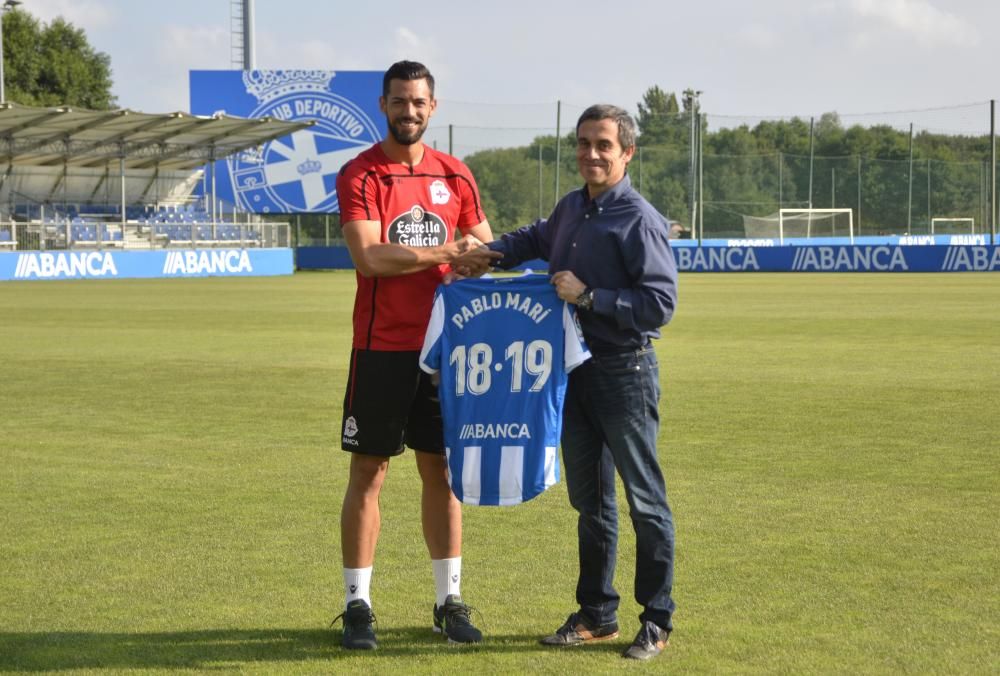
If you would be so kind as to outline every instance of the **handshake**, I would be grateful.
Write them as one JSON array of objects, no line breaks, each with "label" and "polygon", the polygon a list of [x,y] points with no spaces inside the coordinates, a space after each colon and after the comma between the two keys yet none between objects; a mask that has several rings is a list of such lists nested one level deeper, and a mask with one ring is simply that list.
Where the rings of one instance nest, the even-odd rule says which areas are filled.
[{"label": "handshake", "polygon": [[469,277],[478,277],[485,273],[504,257],[502,253],[492,251],[485,246],[483,242],[471,234],[468,234],[454,242],[454,256],[450,262],[451,270],[448,281]]}]

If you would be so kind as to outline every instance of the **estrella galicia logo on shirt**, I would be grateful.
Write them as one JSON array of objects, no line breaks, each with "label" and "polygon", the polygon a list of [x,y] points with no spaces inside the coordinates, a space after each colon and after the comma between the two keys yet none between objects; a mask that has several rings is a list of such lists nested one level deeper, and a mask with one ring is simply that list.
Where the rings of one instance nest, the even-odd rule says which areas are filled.
[{"label": "estrella galicia logo on shirt", "polygon": [[427,211],[419,205],[414,205],[406,212],[396,217],[390,224],[387,230],[387,240],[392,243],[413,247],[430,247],[442,245],[448,240],[448,229],[443,219],[436,214]]}]

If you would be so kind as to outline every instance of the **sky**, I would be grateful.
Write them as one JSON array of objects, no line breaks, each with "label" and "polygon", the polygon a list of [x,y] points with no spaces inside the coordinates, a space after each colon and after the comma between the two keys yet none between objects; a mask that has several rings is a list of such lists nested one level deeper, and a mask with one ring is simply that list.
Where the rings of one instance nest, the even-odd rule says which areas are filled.
[{"label": "sky", "polygon": [[[426,63],[437,78],[438,113],[434,123],[517,129],[554,127],[558,100],[563,127],[592,102],[616,103],[634,112],[644,93],[653,85],[678,94],[688,88],[700,91],[701,109],[719,125],[795,116],[809,118],[836,111],[845,123],[886,122],[940,131],[989,133],[989,100],[1000,97],[1000,44],[989,31],[1000,25],[1000,2],[982,0],[644,0],[628,3],[571,0],[484,2],[470,1],[379,2],[307,0],[255,0],[257,68],[266,69],[382,70],[402,57]],[[22,8],[45,22],[59,15],[86,31],[90,44],[111,57],[115,93],[120,107],[149,112],[188,110],[188,70],[231,68],[230,0],[24,0]]]}]

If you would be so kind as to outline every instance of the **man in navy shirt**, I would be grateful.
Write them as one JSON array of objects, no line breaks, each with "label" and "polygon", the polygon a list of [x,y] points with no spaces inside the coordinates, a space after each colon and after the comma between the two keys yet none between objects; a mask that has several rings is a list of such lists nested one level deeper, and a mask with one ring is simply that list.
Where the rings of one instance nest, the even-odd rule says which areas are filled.
[{"label": "man in navy shirt", "polygon": [[637,659],[655,658],[667,644],[675,606],[671,597],[674,559],[674,526],[657,454],[659,371],[651,341],[671,318],[677,301],[677,267],[668,243],[669,222],[632,188],[626,169],[635,152],[635,123],[625,110],[611,105],[594,105],[584,111],[577,123],[577,162],[586,186],[561,198],[549,218],[524,227],[486,246],[505,255],[499,266],[507,269],[532,258],[546,259],[559,297],[576,305],[582,330],[593,357],[570,374],[565,404],[562,437],[564,467],[571,504],[578,513],[579,573],[576,595],[579,607],[553,635],[542,638],[542,644],[564,646],[613,639],[618,636],[617,611],[620,598],[613,586],[618,526],[614,474],[616,468],[623,480],[637,541],[635,599],[643,608],[640,631],[622,656]]}]

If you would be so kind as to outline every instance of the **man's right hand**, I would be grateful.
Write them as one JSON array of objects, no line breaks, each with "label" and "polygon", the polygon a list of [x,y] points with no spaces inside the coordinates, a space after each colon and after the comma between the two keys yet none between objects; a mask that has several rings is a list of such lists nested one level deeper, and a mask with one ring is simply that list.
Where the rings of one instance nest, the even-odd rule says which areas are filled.
[{"label": "man's right hand", "polygon": [[468,234],[455,242],[458,255],[451,263],[452,269],[463,277],[478,277],[485,273],[497,262],[503,258],[503,254],[489,249],[475,236]]}]

